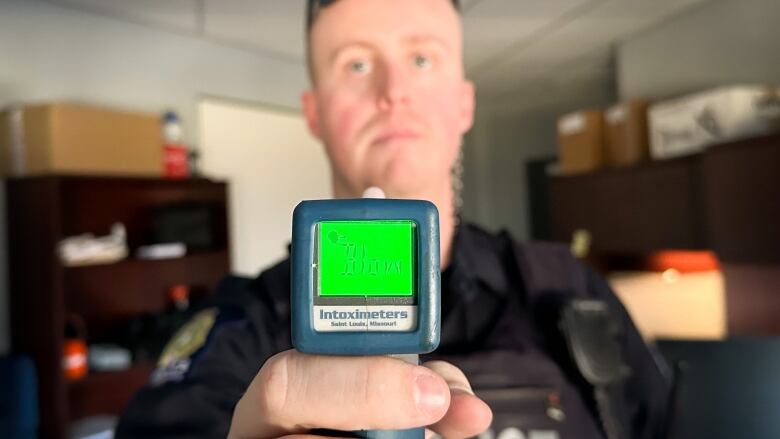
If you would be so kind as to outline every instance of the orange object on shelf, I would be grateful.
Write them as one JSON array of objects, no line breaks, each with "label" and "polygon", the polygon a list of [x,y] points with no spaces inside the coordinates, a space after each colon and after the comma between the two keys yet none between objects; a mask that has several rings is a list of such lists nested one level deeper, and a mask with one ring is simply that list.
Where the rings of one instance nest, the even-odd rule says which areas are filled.
[{"label": "orange object on shelf", "polygon": [[181,311],[186,310],[189,306],[190,293],[190,289],[188,285],[184,284],[177,284],[170,287],[167,292],[167,297],[169,302],[177,309]]},{"label": "orange object on shelf", "polygon": [[673,268],[681,273],[689,273],[719,270],[720,266],[716,254],[710,251],[665,250],[649,254],[646,261],[648,271],[653,271],[662,272]]},{"label": "orange object on shelf", "polygon": [[182,300],[186,300],[189,299],[189,286],[182,284],[178,284],[172,286],[168,291],[168,297],[169,301],[174,302]]},{"label": "orange object on shelf", "polygon": [[67,379],[73,381],[86,377],[88,371],[87,350],[87,346],[85,340],[77,339],[66,339],[64,343],[62,354],[62,366]]}]

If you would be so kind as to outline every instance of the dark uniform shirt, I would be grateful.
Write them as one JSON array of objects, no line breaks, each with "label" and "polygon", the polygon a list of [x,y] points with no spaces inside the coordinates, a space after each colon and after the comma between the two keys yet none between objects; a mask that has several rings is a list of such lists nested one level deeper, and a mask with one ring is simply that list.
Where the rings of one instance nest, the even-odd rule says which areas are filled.
[{"label": "dark uniform shirt", "polygon": [[[539,438],[604,438],[592,388],[581,376],[565,351],[549,333],[557,331],[557,322],[526,297],[522,278],[512,250],[514,244],[506,234],[491,235],[472,226],[460,226],[456,232],[450,266],[442,275],[442,316],[441,343],[436,352],[422,359],[443,359],[461,368],[469,378],[475,390],[494,410],[494,421],[490,431],[496,436]],[[155,374],[152,384],[137,394],[122,417],[117,430],[117,438],[223,438],[227,435],[234,406],[265,361],[275,353],[291,348],[289,307],[290,283],[290,262],[286,260],[263,273],[242,292],[233,291],[228,301],[233,303],[198,318],[206,324],[202,346],[177,358],[170,358]],[[604,280],[587,269],[588,296],[607,301],[617,311],[622,328],[621,353],[632,374],[620,386],[618,410],[627,425],[628,437],[640,439],[661,437],[668,391],[668,384],[625,311]]]}]

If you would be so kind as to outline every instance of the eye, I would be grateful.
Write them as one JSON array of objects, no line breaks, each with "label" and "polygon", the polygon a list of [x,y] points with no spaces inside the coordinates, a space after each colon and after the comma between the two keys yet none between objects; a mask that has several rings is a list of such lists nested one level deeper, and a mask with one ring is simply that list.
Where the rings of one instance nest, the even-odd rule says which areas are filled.
[{"label": "eye", "polygon": [[358,74],[365,74],[370,72],[372,67],[370,62],[363,60],[356,60],[349,63],[348,67],[350,72]]},{"label": "eye", "polygon": [[414,66],[422,70],[426,70],[430,68],[432,66],[432,62],[431,58],[425,55],[416,55],[413,60]]}]

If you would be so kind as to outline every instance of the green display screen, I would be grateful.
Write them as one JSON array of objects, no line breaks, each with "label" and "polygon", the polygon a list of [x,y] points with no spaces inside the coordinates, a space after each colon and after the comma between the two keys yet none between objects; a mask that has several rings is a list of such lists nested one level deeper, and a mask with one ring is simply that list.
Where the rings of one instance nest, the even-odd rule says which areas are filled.
[{"label": "green display screen", "polygon": [[415,225],[413,221],[384,221],[325,221],[319,223],[318,252],[318,263],[319,296],[412,296],[414,292],[415,252]]}]

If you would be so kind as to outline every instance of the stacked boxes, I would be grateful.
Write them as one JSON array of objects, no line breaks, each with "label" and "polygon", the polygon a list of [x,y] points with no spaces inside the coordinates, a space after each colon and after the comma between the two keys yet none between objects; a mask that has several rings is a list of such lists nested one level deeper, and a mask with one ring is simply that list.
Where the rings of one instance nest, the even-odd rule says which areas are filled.
[{"label": "stacked boxes", "polygon": [[646,161],[649,155],[647,124],[647,110],[650,102],[643,100],[636,100],[614,105],[605,111],[597,110],[582,111],[568,114],[558,120],[559,152],[561,171],[566,174],[590,172],[605,167],[617,167],[634,165]]},{"label": "stacked boxes", "polygon": [[606,164],[612,167],[629,166],[638,164],[648,160],[649,154],[647,111],[650,103],[644,100],[633,100],[611,106],[605,113],[606,129],[605,142],[606,156]]},{"label": "stacked boxes", "polygon": [[604,128],[603,113],[599,110],[588,110],[572,113],[561,117],[558,122],[559,150],[560,163],[562,172],[570,174],[589,172],[599,169],[604,164],[604,150],[603,146]]},{"label": "stacked boxes", "polygon": [[727,142],[780,130],[780,89],[772,86],[728,86],[653,104],[646,100],[632,100],[617,104],[602,112],[598,110],[588,110],[564,115],[558,120],[559,156],[562,173],[568,174],[588,172],[604,167],[617,167],[637,165],[650,159],[667,159],[697,153],[714,144]]},{"label": "stacked boxes", "polygon": [[163,158],[161,124],[159,116],[127,112],[76,104],[45,104],[13,108],[0,113],[0,173],[5,176],[17,177],[46,174],[85,174],[162,176]]}]

